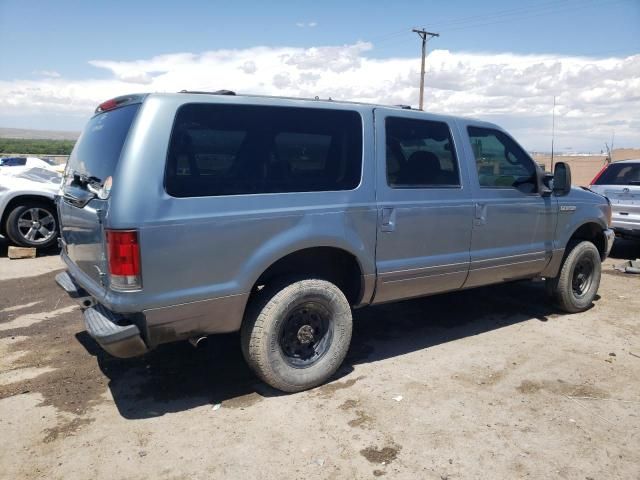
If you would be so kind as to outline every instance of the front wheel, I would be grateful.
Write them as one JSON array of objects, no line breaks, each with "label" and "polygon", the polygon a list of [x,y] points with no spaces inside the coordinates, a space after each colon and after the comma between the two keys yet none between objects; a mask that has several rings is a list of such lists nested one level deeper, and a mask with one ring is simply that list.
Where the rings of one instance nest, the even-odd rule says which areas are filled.
[{"label": "front wheel", "polygon": [[564,261],[559,275],[555,278],[547,279],[547,287],[550,293],[555,299],[561,309],[569,313],[575,313],[585,311],[591,306],[599,287],[601,275],[601,262],[600,253],[593,243],[587,241],[583,241],[568,247],[570,250]]},{"label": "front wheel", "polygon": [[323,383],[333,375],[342,363],[349,347],[352,331],[352,316],[350,306],[342,291],[335,285],[325,280],[310,279],[295,281],[282,281],[257,293],[250,306],[241,331],[242,350],[247,363],[264,382],[277,389],[287,392],[296,392],[312,388]]}]

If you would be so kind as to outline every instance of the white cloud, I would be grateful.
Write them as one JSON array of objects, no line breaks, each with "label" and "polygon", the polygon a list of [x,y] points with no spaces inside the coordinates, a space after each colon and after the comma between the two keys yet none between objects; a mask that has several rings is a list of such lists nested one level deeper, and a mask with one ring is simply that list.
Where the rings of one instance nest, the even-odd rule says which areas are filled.
[{"label": "white cloud", "polygon": [[304,28],[308,27],[309,28],[313,28],[317,26],[319,24],[315,21],[310,21],[312,22],[296,22],[296,24],[295,25],[300,28]]},{"label": "white cloud", "polygon": [[[93,60],[90,65],[109,71],[114,76],[109,79],[72,80],[52,77],[35,80],[0,81],[0,122],[7,124],[9,118],[15,126],[15,118],[48,118],[54,128],[62,116],[77,130],[100,102],[117,95],[139,91],[215,90],[225,88],[241,93],[249,93],[328,98],[388,104],[418,104],[419,58],[372,58],[366,55],[375,48],[371,43],[359,42],[351,45],[304,48],[280,47],[257,47],[240,50],[217,50],[200,53],[175,53],[135,61]],[[550,143],[552,97],[557,96],[556,123],[556,145],[598,151],[615,129],[616,145],[638,146],[640,134],[640,55],[601,59],[547,55],[483,54],[435,50],[430,53],[427,62],[425,102],[427,109],[434,112],[483,118],[500,124],[512,132],[528,149],[547,150]]]},{"label": "white cloud", "polygon": [[255,62],[251,61],[247,61],[239,67],[238,68],[247,74],[252,74],[256,72],[257,68]]},{"label": "white cloud", "polygon": [[48,77],[53,78],[58,78],[61,76],[59,72],[51,70],[37,70],[39,71],[34,71],[33,74],[40,76]]}]

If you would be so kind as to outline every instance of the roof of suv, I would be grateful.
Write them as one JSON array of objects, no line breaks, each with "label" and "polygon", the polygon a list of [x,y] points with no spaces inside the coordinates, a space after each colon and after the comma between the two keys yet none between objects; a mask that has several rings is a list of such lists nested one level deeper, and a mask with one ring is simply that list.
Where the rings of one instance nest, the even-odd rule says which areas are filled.
[{"label": "roof of suv", "polygon": [[252,99],[261,100],[268,104],[275,104],[280,101],[289,102],[310,102],[328,108],[336,107],[334,105],[352,105],[356,107],[382,108],[403,111],[408,111],[424,113],[434,117],[438,117],[444,119],[464,119],[488,125],[493,125],[492,123],[468,117],[464,117],[430,112],[413,108],[407,105],[390,105],[341,100],[335,100],[330,97],[327,99],[322,99],[318,97],[312,98],[293,97],[250,94],[240,94],[227,90],[222,90],[209,92],[203,91],[191,91],[183,90],[176,93],[158,93],[144,94],[143,98],[147,96],[155,96],[172,97],[190,95],[188,96],[222,97],[238,99],[241,103]]},{"label": "roof of suv", "polygon": [[378,107],[393,108],[411,110],[417,110],[408,105],[389,105],[360,102],[345,100],[335,100],[330,97],[326,99],[322,99],[319,97],[310,98],[300,97],[293,97],[270,95],[248,94],[236,94],[235,92],[228,90],[222,90],[209,92],[203,91],[193,91],[183,90],[177,93],[184,94],[219,95],[232,96],[242,98],[261,98],[279,100],[304,101],[311,101],[330,104],[338,103],[339,104],[356,105]]},{"label": "roof of suv", "polygon": [[451,120],[456,119],[470,121],[493,128],[501,128],[493,123],[473,118],[437,113],[415,109],[406,105],[389,105],[341,100],[314,98],[306,98],[249,94],[238,95],[234,92],[227,90],[222,90],[209,92],[203,91],[191,91],[183,90],[176,93],[141,93],[125,95],[114,98],[100,104],[95,110],[95,114],[133,103],[141,103],[148,97],[162,97],[174,99],[187,96],[196,97],[205,97],[212,101],[216,96],[219,100],[224,97],[226,102],[232,103],[237,99],[239,103],[248,103],[252,100],[256,100],[260,103],[268,105],[276,105],[283,102],[312,104],[327,108],[334,108],[338,105],[347,106],[351,105],[355,108],[381,108],[402,111],[408,111],[427,114],[434,119]]},{"label": "roof of suv", "polygon": [[628,160],[623,160],[611,162],[616,164],[625,163],[629,163],[633,164],[636,163],[640,163],[640,159],[626,159]]}]

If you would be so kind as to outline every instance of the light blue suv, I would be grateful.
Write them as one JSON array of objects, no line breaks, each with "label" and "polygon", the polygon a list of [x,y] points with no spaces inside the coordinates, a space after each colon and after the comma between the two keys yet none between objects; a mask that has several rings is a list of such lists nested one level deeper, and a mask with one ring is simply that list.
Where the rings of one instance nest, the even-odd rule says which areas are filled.
[{"label": "light blue suv", "polygon": [[352,308],[509,281],[545,277],[549,291],[563,310],[576,313],[590,307],[599,286],[601,263],[612,247],[611,208],[605,197],[571,186],[569,167],[559,162],[553,176],[544,174],[526,153],[503,129],[487,122],[436,115],[404,108],[341,102],[236,95],[228,91],[123,96],[101,104],[86,127],[69,160],[57,205],[61,224],[62,257],[69,270],[56,277],[59,284],[82,304],[87,331],[106,351],[122,358],[141,354],[163,343],[240,330],[243,355],[259,377],[275,388],[293,393],[325,382],[343,362],[352,336]]}]

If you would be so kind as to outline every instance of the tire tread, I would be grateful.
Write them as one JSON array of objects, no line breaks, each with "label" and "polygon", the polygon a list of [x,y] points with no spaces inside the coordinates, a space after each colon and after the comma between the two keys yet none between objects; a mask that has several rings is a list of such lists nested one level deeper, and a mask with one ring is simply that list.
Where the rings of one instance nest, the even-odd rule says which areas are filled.
[{"label": "tire tread", "polygon": [[[319,279],[302,279],[294,277],[286,277],[269,284],[253,298],[248,307],[241,330],[241,341],[242,353],[249,366],[261,380],[275,388],[287,392],[295,392],[311,388],[317,385],[298,385],[287,382],[275,372],[269,362],[267,340],[270,324],[275,322],[275,313],[283,303],[293,301],[298,293],[310,289],[325,291],[340,303],[350,312],[349,304],[343,293],[333,284],[327,281]],[[335,370],[342,362],[346,353],[346,349],[338,360],[338,365],[331,365]],[[351,330],[346,341],[350,342]]]}]

